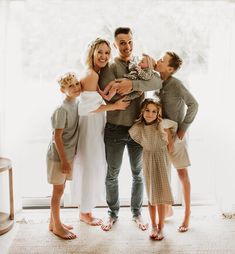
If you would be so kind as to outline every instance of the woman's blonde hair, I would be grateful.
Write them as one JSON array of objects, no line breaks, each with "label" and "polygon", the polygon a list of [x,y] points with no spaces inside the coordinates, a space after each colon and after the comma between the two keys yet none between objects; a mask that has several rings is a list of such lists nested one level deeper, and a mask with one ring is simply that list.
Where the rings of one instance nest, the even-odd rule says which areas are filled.
[{"label": "woman's blonde hair", "polygon": [[88,68],[89,69],[93,69],[94,67],[94,53],[97,48],[102,44],[106,44],[110,50],[111,52],[111,47],[109,41],[106,40],[101,38],[97,38],[88,45],[88,51],[87,55],[86,60],[85,62]]},{"label": "woman's blonde hair", "polygon": [[138,123],[145,123],[145,119],[144,119],[143,115],[148,105],[151,104],[155,105],[157,110],[157,116],[155,120],[154,119],[154,123],[157,123],[157,128],[159,124],[162,120],[162,110],[161,106],[157,100],[156,99],[148,98],[147,98],[142,102],[141,107],[141,111],[139,117],[136,121]]}]

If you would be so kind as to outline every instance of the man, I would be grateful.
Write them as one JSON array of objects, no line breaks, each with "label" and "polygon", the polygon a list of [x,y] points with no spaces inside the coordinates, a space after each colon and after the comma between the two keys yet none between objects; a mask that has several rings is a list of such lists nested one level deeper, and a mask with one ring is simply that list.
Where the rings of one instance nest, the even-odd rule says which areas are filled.
[{"label": "man", "polygon": [[[109,217],[107,221],[102,224],[102,229],[106,231],[110,230],[117,219],[120,206],[119,202],[118,177],[122,161],[124,149],[127,145],[127,147],[133,179],[132,183],[131,202],[131,210],[133,215],[133,219],[141,230],[146,230],[148,225],[143,223],[141,215],[141,209],[143,198],[142,160],[142,147],[131,139],[128,132],[134,121],[138,117],[141,103],[144,97],[144,94],[130,102],[130,106],[124,111],[113,111],[107,112],[107,122],[104,135],[106,154],[106,158],[108,166],[106,181],[106,197],[109,208]],[[128,66],[131,61],[135,61],[132,55],[133,43],[132,32],[130,28],[120,27],[115,30],[114,37],[115,40],[114,45],[118,52],[118,56],[111,65],[103,69],[100,74],[99,84],[102,91],[111,81],[115,82],[115,79],[123,78],[123,75],[128,73]],[[162,85],[162,80],[157,77],[153,77],[152,79],[147,81],[139,80],[131,80],[125,79],[118,83],[116,83],[118,93],[112,98],[111,102],[113,102],[120,98],[120,96],[131,91],[143,91],[160,89]]]},{"label": "man", "polygon": [[[163,87],[161,88],[159,94],[157,91],[156,94],[160,99],[162,110],[163,118],[167,118],[174,121],[178,123],[178,127],[177,134],[174,146],[174,150],[171,155],[171,159],[174,166],[177,170],[180,181],[181,181],[185,204],[185,212],[184,219],[182,223],[178,228],[179,232],[186,232],[189,226],[190,212],[190,181],[187,170],[187,167],[190,166],[190,162],[187,150],[185,139],[185,134],[190,125],[193,121],[197,113],[198,109],[198,103],[188,90],[184,87],[181,81],[172,76],[182,65],[182,59],[178,55],[173,52],[166,52],[164,56],[156,62],[155,70],[159,72],[162,80],[163,80]],[[187,107],[186,114],[185,109],[186,105]]]}]

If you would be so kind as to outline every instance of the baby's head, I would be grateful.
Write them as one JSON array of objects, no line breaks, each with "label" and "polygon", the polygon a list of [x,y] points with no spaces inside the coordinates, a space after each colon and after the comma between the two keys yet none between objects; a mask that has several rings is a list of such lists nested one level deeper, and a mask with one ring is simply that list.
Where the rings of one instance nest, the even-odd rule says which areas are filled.
[{"label": "baby's head", "polygon": [[78,82],[78,79],[75,73],[71,72],[67,72],[69,73],[66,73],[58,80],[58,84],[59,82],[61,92],[66,94],[67,98],[68,97],[74,98],[80,95],[81,89],[81,85],[79,80]]},{"label": "baby's head", "polygon": [[142,57],[138,64],[139,67],[140,65],[141,69],[147,69],[145,68],[154,69],[155,65],[155,60],[153,58],[146,54],[142,54]]}]

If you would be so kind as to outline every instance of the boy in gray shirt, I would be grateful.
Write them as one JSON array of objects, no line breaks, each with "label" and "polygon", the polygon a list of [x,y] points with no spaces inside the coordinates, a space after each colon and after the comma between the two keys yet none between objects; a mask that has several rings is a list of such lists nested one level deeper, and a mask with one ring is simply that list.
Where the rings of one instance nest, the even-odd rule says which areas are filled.
[{"label": "boy in gray shirt", "polygon": [[59,237],[67,240],[76,238],[76,235],[70,231],[73,228],[62,223],[60,219],[60,201],[64,191],[66,180],[72,180],[72,166],[78,139],[78,108],[76,99],[80,94],[81,86],[74,73],[66,73],[58,82],[60,85],[61,92],[65,94],[65,99],[61,106],[56,109],[53,114],[51,120],[53,130],[52,137],[47,154],[47,173],[48,183],[53,184],[53,191],[51,201],[51,212],[49,230]]},{"label": "boy in gray shirt", "polygon": [[[172,163],[177,170],[182,186],[185,204],[185,214],[184,219],[182,223],[177,230],[180,232],[186,232],[189,226],[190,212],[190,181],[187,170],[187,167],[190,166],[190,162],[186,145],[185,134],[190,125],[193,121],[197,113],[198,109],[198,104],[196,100],[188,90],[184,86],[181,81],[176,78],[172,76],[182,65],[182,59],[178,55],[173,52],[166,52],[164,56],[157,61],[156,65],[155,70],[159,72],[161,77],[163,81],[163,85],[159,92],[156,92],[156,94],[159,98],[162,106],[162,112],[163,118],[167,118],[174,121],[178,123],[178,128],[175,142],[173,151],[170,155]],[[187,109],[185,114],[185,108]]]}]

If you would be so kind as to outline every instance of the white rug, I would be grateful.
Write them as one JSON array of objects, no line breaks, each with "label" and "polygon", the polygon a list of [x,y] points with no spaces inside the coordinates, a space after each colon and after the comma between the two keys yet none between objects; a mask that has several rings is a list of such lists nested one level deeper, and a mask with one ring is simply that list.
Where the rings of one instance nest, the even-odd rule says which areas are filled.
[{"label": "white rug", "polygon": [[[67,209],[62,212],[63,222],[70,223],[74,226],[74,232],[78,234],[78,239],[68,241],[60,239],[47,230],[49,211],[45,211],[24,212],[23,217],[19,222],[19,229],[9,251],[9,254],[30,254],[34,253],[43,254],[81,253],[102,254],[110,253],[114,254],[119,253],[131,254],[146,253],[179,254],[230,254],[235,253],[235,219],[224,219],[218,215],[214,210],[202,206],[200,207],[192,207],[191,229],[186,233],[178,233],[176,229],[184,212],[182,208],[174,208],[175,212],[174,216],[167,221],[165,228],[165,238],[162,242],[151,241],[148,236],[149,232],[139,230],[131,219],[130,208],[121,208],[119,219],[110,232],[104,232],[98,227],[92,227],[78,221],[78,211],[73,209],[72,211]],[[104,218],[107,209],[96,209],[95,214]],[[143,208],[145,217],[148,221],[147,208]]]}]

